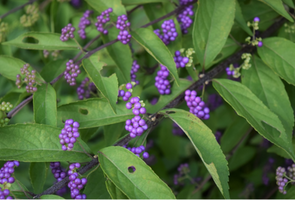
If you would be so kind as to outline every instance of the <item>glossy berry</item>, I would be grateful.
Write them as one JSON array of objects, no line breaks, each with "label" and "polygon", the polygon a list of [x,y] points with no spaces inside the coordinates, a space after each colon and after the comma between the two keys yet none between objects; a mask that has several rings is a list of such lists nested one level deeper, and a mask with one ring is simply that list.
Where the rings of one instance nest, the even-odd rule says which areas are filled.
[{"label": "glossy berry", "polygon": [[285,187],[285,186],[288,181],[288,179],[283,176],[286,174],[286,169],[282,167],[278,167],[276,171],[276,182],[278,186],[279,192],[284,193],[282,194],[286,194],[287,193],[284,187]]},{"label": "glossy berry", "polygon": [[262,41],[258,41],[258,42],[257,46],[260,47],[264,46],[263,45],[263,42]]},{"label": "glossy berry", "polygon": [[103,28],[104,24],[105,24],[110,21],[110,17],[109,15],[113,10],[112,8],[108,8],[108,9],[102,12],[101,15],[97,16],[97,23],[96,21],[95,25],[98,31],[106,35],[107,33],[108,35],[108,31],[107,30]]},{"label": "glossy berry", "polygon": [[170,83],[168,79],[169,73],[168,69],[164,66],[160,64],[160,69],[157,73],[157,76],[155,78],[155,86],[156,86],[158,90],[161,95],[166,95],[171,93],[170,86],[171,88]]},{"label": "glossy berry", "polygon": [[73,163],[69,166],[69,170],[68,173],[70,182],[68,184],[69,189],[70,187],[71,193],[71,197],[74,199],[86,199],[86,195],[84,194],[80,194],[80,190],[83,189],[87,182],[87,179],[85,178],[81,178],[83,179],[78,178],[79,174],[76,172],[79,167],[80,169],[80,163]]},{"label": "glossy berry", "polygon": [[72,24],[68,24],[68,25],[63,28],[62,27],[61,33],[60,40],[64,42],[68,40],[70,38],[74,38],[74,34],[72,33],[76,30],[74,29],[76,28],[72,27]]},{"label": "glossy berry", "polygon": [[0,186],[0,195],[1,199],[12,199],[12,197],[7,195],[11,194],[10,193],[10,189],[9,191],[10,185],[11,184],[15,182],[14,176],[13,178],[12,175],[15,172],[14,167],[18,167],[19,165],[19,161],[7,161],[4,165],[0,170],[0,184],[1,184],[5,187],[1,188]]},{"label": "glossy berry", "polygon": [[149,158],[149,156],[148,152],[145,151],[145,147],[142,145],[138,147],[134,147],[130,148],[132,147],[127,147],[128,151],[129,150],[137,156],[140,157],[142,154],[142,156],[144,159]]},{"label": "glossy berry", "polygon": [[210,118],[209,112],[210,114],[210,109],[205,105],[204,101],[202,101],[200,97],[196,96],[197,94],[197,92],[195,91],[186,90],[185,93],[185,100],[189,108],[191,113],[198,117],[198,118],[206,120]]},{"label": "glossy berry", "polygon": [[85,98],[85,99],[90,98],[90,94],[91,92],[95,92],[96,90],[96,88],[93,82],[90,82],[90,80],[87,76],[82,82],[80,86],[77,89],[78,98],[81,100]]},{"label": "glossy berry", "polygon": [[78,27],[79,28],[78,33],[80,37],[80,38],[85,39],[86,39],[86,31],[85,33],[86,26],[90,25],[91,23],[89,19],[89,17],[92,12],[93,11],[87,10],[86,10],[82,17],[81,16],[80,21]]},{"label": "glossy berry", "polygon": [[79,125],[79,123],[74,121],[73,119],[69,119],[65,121],[65,125],[63,129],[61,130],[61,134],[59,135],[60,141],[61,146],[62,144],[62,150],[66,151],[67,150],[72,150],[72,149],[74,146],[74,144],[79,136],[80,135],[78,131]]},{"label": "glossy berry", "polygon": [[130,22],[127,22],[128,19],[126,15],[120,15],[122,16],[118,16],[117,22],[116,24],[116,28],[120,30],[119,35],[118,34],[117,39],[123,43],[123,44],[127,44],[130,40],[131,39],[131,35],[129,33],[127,29],[128,29],[129,26],[130,28]]},{"label": "glossy berry", "polygon": [[138,72],[138,71],[140,67],[136,60],[134,60],[132,65],[131,72],[130,70],[131,81],[136,83],[137,86],[139,83],[138,79],[137,81],[136,78],[136,74],[134,73]]},{"label": "glossy berry", "polygon": [[183,11],[179,13],[177,17],[177,21],[179,22],[181,29],[181,30],[183,34],[187,34],[188,32],[188,30],[187,29],[192,25],[193,21],[190,17],[191,16],[195,15],[194,14],[193,10],[193,6],[192,5],[187,7],[183,10]]},{"label": "glossy berry", "polygon": [[78,65],[74,64],[74,61],[73,60],[69,60],[66,64],[66,69],[64,73],[64,77],[66,80],[70,85],[71,86],[76,85],[76,78],[80,73],[81,72]]},{"label": "glossy berry", "polygon": [[177,68],[182,67],[180,68],[184,68],[189,61],[189,58],[185,57],[182,57],[180,51],[176,51],[175,53],[174,60]]},{"label": "glossy berry", "polygon": [[253,21],[255,22],[259,22],[260,20],[260,18],[259,17],[255,17]]},{"label": "glossy berry", "polygon": [[[59,182],[65,178],[67,174],[66,172],[61,166],[60,162],[51,162],[50,165],[51,171],[55,178],[57,182]],[[66,193],[66,187],[64,187],[60,189],[55,193],[60,196],[61,196]]]},{"label": "glossy berry", "polygon": [[175,40],[178,35],[177,31],[176,30],[174,21],[171,19],[172,20],[168,20],[164,21],[162,25],[161,26],[163,35],[162,33],[161,35],[161,31],[158,29],[154,30],[154,33],[163,41],[165,45],[168,45],[170,42]]}]

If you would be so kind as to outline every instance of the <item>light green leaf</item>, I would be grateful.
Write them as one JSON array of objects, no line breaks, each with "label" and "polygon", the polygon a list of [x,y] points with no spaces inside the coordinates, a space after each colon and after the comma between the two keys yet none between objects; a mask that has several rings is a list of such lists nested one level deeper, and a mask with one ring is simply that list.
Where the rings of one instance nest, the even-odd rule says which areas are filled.
[{"label": "light green leaf", "polygon": [[228,183],[229,177],[229,172],[225,156],[222,152],[219,145],[216,140],[214,135],[212,132],[201,120],[191,113],[180,109],[167,109],[159,112],[165,115],[175,122],[185,133],[195,148],[197,152],[202,160],[205,166],[211,175],[215,183],[224,197],[226,198],[230,198],[229,193],[229,188]]},{"label": "light green leaf", "polygon": [[65,199],[63,197],[56,195],[43,195],[39,198],[42,199]]},{"label": "light green leaf", "polygon": [[129,199],[121,190],[117,188],[111,180],[107,179],[105,182],[108,192],[110,195],[112,199]]},{"label": "light green leaf", "polygon": [[109,8],[112,8],[113,10],[114,11],[109,14],[110,15],[111,21],[117,22],[117,17],[124,14],[126,15],[126,11],[123,5],[122,4],[121,0],[86,0],[87,3],[96,10],[100,13],[104,11]]},{"label": "light green leaf", "polygon": [[134,5],[145,4],[152,3],[165,2],[169,2],[169,0],[122,0],[122,3],[125,5]]},{"label": "light green leaf", "polygon": [[[53,127],[48,125],[38,124],[14,124],[16,125],[11,125],[0,128],[0,160],[17,160],[23,162],[57,162],[61,161],[78,162],[86,162],[91,160],[85,153],[78,143],[78,142],[74,145],[73,151],[62,151],[59,136],[61,129]],[[85,143],[81,140],[78,141],[84,146],[82,147],[89,152],[89,149]]]},{"label": "light green leaf", "polygon": [[213,86],[223,98],[226,101],[234,108],[238,115],[244,117],[253,128],[260,134],[271,142],[283,149],[294,158],[295,158],[294,152],[291,143],[286,134],[283,126],[277,115],[276,115],[267,108],[256,95],[255,95],[245,86],[238,82],[224,79],[213,79]]},{"label": "light green leaf", "polygon": [[160,96],[158,101],[155,105],[151,105],[148,101],[145,102],[147,111],[149,113],[154,113],[165,107],[165,106],[175,98],[186,90],[192,83],[192,82],[185,79],[180,79],[179,83],[180,83],[178,87],[175,83],[171,88],[171,94],[169,95],[162,95]]},{"label": "light green leaf", "polygon": [[200,62],[202,66],[206,67],[213,61],[224,45],[229,34],[234,21],[235,13],[235,0],[199,0],[198,8],[195,17],[193,31],[193,42],[197,57]]},{"label": "light green leaf", "polygon": [[140,28],[135,31],[131,32],[132,36],[140,45],[144,47],[147,52],[152,56],[161,64],[167,67],[167,68],[170,72],[178,85],[179,85],[179,80],[176,65],[175,63],[172,55],[168,49],[158,36],[150,29],[146,28]]},{"label": "light green leaf", "polygon": [[292,132],[294,124],[294,117],[292,108],[286,91],[284,85],[279,77],[269,68],[255,55],[252,59],[252,67],[247,70],[243,70],[242,83],[248,87],[272,112],[278,116],[284,127],[286,136],[289,141],[292,137]]},{"label": "light green leaf", "polygon": [[92,56],[91,57],[83,60],[83,64],[84,68],[92,82],[94,83],[97,88],[104,96],[109,102],[114,112],[116,112],[116,104],[118,97],[118,82],[116,74],[113,74],[109,77],[104,77],[101,73],[102,70],[105,65],[105,63],[99,62],[97,58],[98,57]]},{"label": "light green leaf", "polygon": [[[125,84],[129,82],[130,82],[130,73],[133,61],[131,51],[128,45],[129,44],[125,45],[119,41],[107,47],[107,50],[110,55],[116,64],[117,65],[116,72],[117,76],[119,80],[119,84]],[[110,42],[111,41],[115,39],[117,39],[117,35],[119,34],[119,30],[114,28],[113,29],[109,29],[108,35],[104,35],[102,36],[104,43]]]},{"label": "light green leaf", "polygon": [[108,193],[105,183],[105,178],[102,170],[100,166],[99,168],[98,168],[88,176],[86,185],[83,194],[84,192],[87,196],[87,199],[109,199],[111,198],[109,194]]},{"label": "light green leaf", "polygon": [[[110,146],[112,147],[107,147],[99,151],[99,161],[103,171],[107,176],[128,198],[135,199],[155,199],[153,198],[162,199],[176,199],[172,192],[170,188],[157,176],[145,162],[130,151],[122,147],[116,146]],[[135,171],[128,171],[133,166],[135,169]]]},{"label": "light green leaf", "polygon": [[[53,33],[43,33],[33,32],[29,32],[23,34],[12,40],[2,43],[2,45],[11,45],[15,46],[19,48],[27,49],[42,50],[78,50],[79,48],[77,44],[75,43],[73,39],[69,39],[68,41],[62,42],[60,39],[61,34]],[[33,38],[37,41],[33,43],[29,43],[23,40],[31,38],[29,39]]]},{"label": "light green leaf", "polygon": [[[282,149],[274,145],[269,148],[267,150],[268,153],[274,153],[284,158],[289,159],[293,159],[290,157],[291,156],[287,154],[286,151],[285,151]],[[293,140],[292,144],[293,146],[294,151],[295,149],[295,140]]]},{"label": "light green leaf", "polygon": [[70,118],[74,120],[79,122],[81,129],[86,128],[97,127],[107,125],[114,124],[125,121],[128,119],[132,118],[134,114],[133,114],[131,110],[126,109],[125,102],[119,101],[116,107],[117,114],[114,113],[109,103],[106,99],[102,98],[98,98],[94,99],[89,99],[71,103],[64,105],[58,107],[58,127],[64,127],[63,121]]},{"label": "light green leaf", "polygon": [[261,58],[263,61],[265,63],[276,73],[290,84],[291,84],[295,85],[295,58],[293,53],[295,50],[295,44],[292,42],[286,39],[277,37],[272,37],[263,40],[263,46],[259,48],[258,49],[258,53]]},{"label": "light green leaf", "polygon": [[243,14],[240,6],[238,0],[235,1],[236,5],[235,18],[235,22],[237,22],[243,30],[247,33],[252,36],[253,34],[249,27],[248,27],[246,22],[243,16]]},{"label": "light green leaf", "polygon": [[295,22],[294,21],[292,18],[285,9],[283,5],[283,4],[282,0],[259,0],[264,3],[270,7],[274,10],[279,14],[286,18],[287,19],[291,22]]},{"label": "light green leaf", "polygon": [[46,178],[48,170],[48,164],[47,164],[43,162],[32,162],[30,165],[29,171],[31,183],[34,189],[34,193],[39,194],[37,193],[41,193],[43,191],[43,187],[45,183]]},{"label": "light green leaf", "polygon": [[51,125],[52,126],[57,126],[57,114],[56,97],[56,93],[53,87],[49,84],[44,84],[38,88],[37,92],[34,93],[33,98],[34,118],[35,123]]}]

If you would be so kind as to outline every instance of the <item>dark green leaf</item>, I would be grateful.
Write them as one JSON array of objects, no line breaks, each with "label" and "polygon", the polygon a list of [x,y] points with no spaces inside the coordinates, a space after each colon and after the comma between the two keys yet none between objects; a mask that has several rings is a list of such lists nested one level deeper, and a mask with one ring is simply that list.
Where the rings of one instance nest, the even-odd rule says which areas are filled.
[{"label": "dark green leaf", "polygon": [[203,162],[205,166],[211,175],[215,183],[224,197],[229,199],[229,189],[228,182],[229,178],[228,177],[229,173],[226,160],[224,155],[221,150],[219,145],[216,140],[214,135],[210,129],[198,118],[194,115],[186,111],[179,109],[167,109],[159,112],[167,116],[177,124],[185,133],[192,143]]},{"label": "dark green leaf", "polygon": [[235,20],[245,32],[252,36],[253,34],[249,27],[248,27],[246,22],[243,16],[243,14],[239,3],[238,0],[235,1],[236,5],[235,18]]},{"label": "dark green leaf", "polygon": [[[135,199],[147,199],[154,198],[163,199],[161,198],[170,199],[176,199],[172,192],[170,188],[157,176],[145,162],[130,151],[122,147],[114,146],[110,146],[112,147],[107,147],[99,151],[99,161],[104,172],[107,176],[121,191],[125,193],[128,198]],[[132,166],[135,167],[135,171],[130,171],[127,169],[132,167]]]},{"label": "dark green leaf", "polygon": [[62,60],[58,60],[56,61],[52,61],[48,63],[43,67],[41,72],[40,73],[40,74],[44,79],[46,82],[50,82],[59,75],[65,71],[66,67],[66,62],[68,61]]},{"label": "dark green leaf", "polygon": [[99,62],[97,58],[98,57],[92,56],[91,57],[83,60],[83,64],[84,68],[91,80],[91,82],[95,82],[94,83],[98,89],[104,96],[109,102],[115,113],[116,111],[116,104],[118,97],[118,82],[116,74],[114,74],[109,77],[104,77],[101,73],[102,70],[105,65],[105,63]]},{"label": "dark green leaf", "polygon": [[286,18],[287,19],[292,22],[294,22],[294,20],[292,18],[285,9],[283,5],[283,4],[282,0],[275,0],[277,1],[269,0],[259,0],[262,2],[268,5],[269,6],[279,14]]},{"label": "dark green leaf", "polygon": [[229,167],[230,171],[233,171],[246,164],[255,156],[256,151],[257,150],[253,147],[245,146],[247,147],[240,147],[234,154],[229,161]]},{"label": "dark green leaf", "polygon": [[[270,146],[272,147],[268,148],[267,152],[270,153],[274,153],[284,158],[288,159],[292,159],[284,150],[276,146]],[[293,148],[295,151],[295,140],[293,140]]]},{"label": "dark green leaf", "polygon": [[[276,73],[282,78],[286,80],[289,83],[295,85],[295,58],[293,54],[295,50],[295,44],[292,42],[283,38],[276,37],[272,37],[263,40],[263,46],[259,48],[258,49],[258,53],[261,58],[263,61],[265,63]],[[287,51],[285,50],[288,49]]]},{"label": "dark green leaf", "polygon": [[125,131],[125,124],[123,121],[122,123],[118,123],[114,126],[115,125],[108,125],[103,127],[104,131],[104,135],[105,145],[108,146],[113,145],[120,137],[123,131],[124,129]]},{"label": "dark green leaf", "polygon": [[71,118],[80,123],[80,128],[87,128],[96,127],[113,124],[125,121],[130,118],[134,115],[131,110],[126,109],[125,102],[119,101],[116,107],[117,114],[114,113],[109,103],[106,99],[102,98],[98,98],[94,99],[90,99],[76,102],[64,105],[58,107],[58,127],[63,127],[63,121]]},{"label": "dark green leaf", "polygon": [[20,68],[22,68],[25,63],[25,62],[19,59],[8,56],[6,56],[2,55],[1,57],[0,55],[0,74],[5,77],[13,81],[16,81],[16,75],[22,73],[20,72]]},{"label": "dark green leaf", "polygon": [[234,108],[238,115],[244,117],[253,128],[260,134],[271,142],[283,149],[295,159],[295,157],[291,142],[288,138],[284,128],[282,124],[277,115],[272,112],[262,103],[260,99],[256,96],[245,86],[238,82],[224,79],[213,79],[213,86],[223,98],[226,101]]},{"label": "dark green leaf", "polygon": [[45,124],[53,126],[57,126],[57,114],[56,97],[56,93],[53,87],[49,84],[43,84],[42,86],[38,87],[37,93],[36,91],[33,96],[34,117],[35,122],[41,124]]},{"label": "dark green leaf", "polygon": [[[12,40],[2,43],[2,45],[11,45],[15,46],[19,48],[27,49],[42,50],[77,50],[80,48],[79,47],[72,38],[67,41],[63,42],[60,39],[61,34],[53,33],[48,33],[28,32],[30,33],[25,33]],[[26,39],[35,39],[35,42],[30,42],[23,41]]]},{"label": "dark green leaf", "polygon": [[146,4],[150,3],[165,2],[169,2],[169,0],[122,0],[122,3],[125,5],[131,5]]},{"label": "dark green leaf", "polygon": [[15,179],[15,181],[11,186],[9,190],[10,190],[10,196],[12,196],[16,199],[18,198],[22,199],[26,199],[30,197],[32,197],[27,193],[23,193],[29,191],[24,184],[23,184],[17,179]]},{"label": "dark green leaf", "polygon": [[34,193],[36,193],[37,194],[42,192],[43,191],[43,187],[45,183],[46,178],[48,170],[48,166],[46,163],[42,162],[32,162],[30,165],[29,171],[30,177],[31,182],[34,189]]},{"label": "dark green leaf", "polygon": [[195,17],[193,31],[193,42],[197,57],[201,64],[201,66],[207,67],[215,58],[221,50],[224,45],[229,34],[234,21],[235,13],[235,0],[217,0],[219,1],[211,0],[199,0],[198,8]]},{"label": "dark green leaf", "polygon": [[[80,162],[86,162],[91,160],[85,153],[78,143],[78,142],[74,145],[73,151],[62,151],[59,136],[61,129],[53,127],[48,125],[38,124],[17,124],[15,125],[11,125],[0,128],[0,160],[16,160],[26,162],[57,162],[61,161]],[[87,145],[80,140],[79,142],[82,143],[83,147],[89,152]]]},{"label": "dark green leaf", "polygon": [[105,182],[106,186],[110,196],[111,196],[112,199],[129,199],[121,190],[117,188],[111,180],[107,179]]},{"label": "dark green leaf", "polygon": [[272,112],[278,116],[283,125],[287,135],[288,140],[291,140],[292,136],[292,132],[294,124],[294,117],[292,108],[286,91],[284,85],[279,77],[269,68],[262,62],[262,60],[255,56],[252,59],[252,67],[248,70],[243,70],[243,76],[242,83],[248,87]]},{"label": "dark green leaf", "polygon": [[289,6],[289,7],[294,8],[294,4],[292,0],[283,0],[283,2]]}]

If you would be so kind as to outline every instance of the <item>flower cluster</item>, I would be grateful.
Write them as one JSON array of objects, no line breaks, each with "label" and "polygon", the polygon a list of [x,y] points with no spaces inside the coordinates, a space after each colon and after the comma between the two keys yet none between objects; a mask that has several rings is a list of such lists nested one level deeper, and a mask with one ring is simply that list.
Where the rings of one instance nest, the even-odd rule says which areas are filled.
[{"label": "flower cluster", "polygon": [[80,194],[80,190],[86,185],[87,181],[86,177],[81,179],[77,177],[80,175],[75,171],[81,166],[80,163],[74,163],[69,166],[69,170],[68,173],[70,182],[68,184],[69,189],[70,187],[71,193],[71,197],[74,199],[86,199],[86,194]]},{"label": "flower cluster", "polygon": [[186,65],[189,61],[189,59],[190,58],[181,56],[181,52],[180,51],[176,51],[175,54],[174,60],[177,68],[181,67],[182,68],[186,67]]},{"label": "flower cluster", "polygon": [[210,113],[210,109],[205,105],[204,101],[201,100],[201,98],[196,96],[197,94],[197,92],[195,91],[186,90],[185,93],[185,98],[187,105],[189,108],[191,113],[198,117],[198,118],[206,120],[210,118],[209,111]]},{"label": "flower cluster", "polygon": [[[294,24],[290,25],[289,26],[286,22],[284,25],[285,29],[284,29],[286,33],[295,33],[295,25]],[[0,28],[0,35],[1,33],[1,26]],[[1,34],[0,36],[0,43],[1,41]]]},{"label": "flower cluster", "polygon": [[[249,42],[247,43],[253,45],[251,46],[255,46],[262,47],[263,46],[262,39],[263,38],[258,37],[260,38],[255,37],[255,35],[254,33],[253,37],[248,37],[246,38],[246,42]],[[248,22],[247,24],[250,28],[251,25],[253,27],[253,31],[257,31],[259,28],[258,23],[259,25],[260,18],[258,17],[256,17],[254,18],[252,23]]]},{"label": "flower cluster", "polygon": [[93,82],[90,82],[90,80],[87,76],[82,82],[80,86],[77,89],[78,98],[81,100],[84,98],[90,98],[90,94],[91,92],[96,90],[96,88]]},{"label": "flower cluster", "polygon": [[25,9],[26,14],[23,15],[20,19],[20,23],[25,27],[29,27],[33,25],[38,20],[39,16],[38,6],[34,4],[30,5],[28,5]]},{"label": "flower cluster", "polygon": [[[136,84],[133,82],[129,83],[128,82],[125,86],[127,90],[126,93],[123,89],[119,89],[118,93],[118,97],[122,97],[123,101],[129,101],[129,100],[132,95],[132,90],[133,84]],[[120,88],[123,87],[122,85]]]},{"label": "flower cluster", "polygon": [[81,71],[80,70],[78,65],[74,64],[74,61],[73,60],[69,60],[66,64],[66,69],[64,73],[64,77],[69,84],[71,86],[76,85],[76,78]]},{"label": "flower cluster", "polygon": [[179,23],[183,34],[187,34],[188,32],[188,30],[187,29],[192,25],[193,21],[190,17],[191,16],[195,15],[194,14],[193,10],[193,6],[191,5],[192,6],[187,6],[183,11],[178,14],[177,19],[177,20]]},{"label": "flower cluster", "polygon": [[4,41],[8,30],[8,23],[2,22],[0,24],[0,43]]},{"label": "flower cluster", "polygon": [[145,151],[145,147],[142,145],[138,147],[131,147],[133,148],[129,147],[125,147],[137,156],[140,157],[140,154],[142,154],[142,157],[145,159],[149,158],[149,156],[148,152]]},{"label": "flower cluster", "polygon": [[169,73],[168,69],[164,66],[160,64],[160,69],[157,73],[157,76],[155,78],[155,86],[156,86],[158,90],[161,95],[170,94],[171,92],[170,87],[171,89],[170,83],[168,79]]},{"label": "flower cluster", "polygon": [[286,192],[285,187],[288,181],[288,179],[284,177],[286,175],[286,171],[285,168],[281,167],[278,167],[276,171],[276,179],[279,191],[280,192],[284,194],[286,194]]},{"label": "flower cluster", "polygon": [[[51,52],[51,57],[52,56],[54,60],[56,60],[60,52],[60,50],[55,50]],[[43,50],[43,54],[44,58],[48,58],[50,54],[50,52],[47,50]]]},{"label": "flower cluster", "polygon": [[21,76],[19,73],[16,77],[16,84],[18,88],[21,88],[21,85],[24,83],[26,83],[26,91],[29,93],[33,93],[37,91],[37,86],[38,84],[35,79],[36,79],[36,72],[35,70],[31,70],[31,73],[28,68],[29,68],[29,64],[25,63],[27,64],[24,64],[23,68],[20,69],[22,75],[25,75],[25,77],[22,82],[21,77]]},{"label": "flower cluster", "polygon": [[138,79],[137,81],[136,78],[136,74],[134,73],[138,72],[138,71],[140,67],[136,60],[134,60],[132,65],[131,72],[130,70],[131,81],[136,83],[137,86],[139,83]]},{"label": "flower cluster", "polygon": [[112,8],[108,8],[108,9],[102,12],[101,15],[97,16],[97,22],[95,23],[95,27],[96,26],[98,31],[106,35],[107,33],[108,35],[108,30],[104,29],[103,26],[105,24],[110,21],[109,12],[110,14],[113,10]]},{"label": "flower cluster", "polygon": [[11,184],[15,182],[15,181],[14,177],[10,176],[14,173],[14,167],[18,167],[20,163],[18,162],[20,161],[7,161],[4,165],[0,170],[0,184],[4,185],[2,186],[4,187],[0,188],[0,199],[13,199],[11,196],[7,196],[10,194],[10,190]]},{"label": "flower cluster", "polygon": [[123,43],[123,44],[127,44],[130,41],[131,37],[131,33],[130,35],[127,29],[128,29],[129,26],[130,28],[130,22],[127,22],[128,19],[126,15],[120,15],[122,16],[118,16],[117,22],[116,24],[116,28],[120,30],[119,35],[118,34],[117,39]]},{"label": "flower cluster", "polygon": [[85,33],[86,26],[90,25],[91,23],[89,19],[88,19],[90,15],[93,12],[90,10],[86,10],[82,17],[81,16],[80,21],[78,27],[79,28],[78,32],[79,36],[83,39],[86,39],[86,31]]},{"label": "flower cluster", "polygon": [[0,127],[4,126],[8,124],[9,120],[9,119],[5,117],[7,116],[6,113],[8,112],[12,109],[13,105],[8,102],[2,102],[0,105]]},{"label": "flower cluster", "polygon": [[168,20],[164,21],[162,25],[161,26],[163,34],[163,35],[159,32],[161,32],[160,29],[158,29],[154,30],[154,33],[163,41],[165,45],[168,45],[170,42],[175,40],[178,35],[177,31],[176,30],[174,21],[171,19],[172,20]]},{"label": "flower cluster", "polygon": [[61,134],[59,135],[60,141],[61,146],[62,144],[62,150],[66,151],[67,150],[72,150],[72,149],[74,146],[74,144],[79,136],[80,135],[78,131],[79,125],[79,123],[74,121],[73,119],[69,119],[65,121],[65,125],[63,129],[61,130]]},{"label": "flower cluster", "polygon": [[[58,182],[59,182],[65,178],[67,174],[65,170],[63,169],[62,168],[60,162],[51,162],[50,165],[51,171],[57,181]],[[61,196],[66,192],[66,187],[64,187],[62,188],[55,193]]]},{"label": "flower cluster", "polygon": [[68,40],[70,38],[74,38],[74,36],[73,32],[76,30],[75,27],[72,26],[72,24],[68,24],[68,25],[63,28],[62,27],[61,33],[60,40],[64,42]]}]

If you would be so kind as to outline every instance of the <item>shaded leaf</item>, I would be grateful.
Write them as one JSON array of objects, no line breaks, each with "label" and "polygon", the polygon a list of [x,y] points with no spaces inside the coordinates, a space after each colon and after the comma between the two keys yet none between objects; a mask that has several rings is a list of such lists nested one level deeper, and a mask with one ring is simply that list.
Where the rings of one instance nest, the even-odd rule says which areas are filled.
[{"label": "shaded leaf", "polygon": [[256,149],[253,147],[248,146],[244,147],[240,147],[234,154],[229,161],[229,167],[230,171],[233,171],[237,169],[250,162],[250,160],[254,157],[256,153]]},{"label": "shaded leaf", "polygon": [[43,187],[45,183],[46,178],[48,170],[48,166],[46,163],[42,162],[32,162],[30,165],[29,171],[31,183],[34,189],[34,193],[36,193],[37,194],[42,192],[43,191]]},{"label": "shaded leaf", "polygon": [[122,133],[125,129],[125,123],[123,122],[119,123],[118,122],[115,126],[113,125],[107,125],[103,127],[104,131],[104,135],[105,145],[108,146],[113,145],[120,137]]},{"label": "shaded leaf", "polygon": [[283,2],[289,6],[289,7],[294,8],[294,4],[292,0],[283,0]]},{"label": "shaded leaf", "polygon": [[285,9],[283,5],[283,4],[282,0],[275,0],[277,1],[269,0],[259,0],[269,6],[279,14],[286,18],[287,19],[292,22],[294,22],[294,20],[292,18]]},{"label": "shaded leaf", "polygon": [[235,20],[245,32],[252,36],[253,34],[249,27],[248,27],[246,22],[243,16],[243,14],[239,3],[238,0],[236,0],[235,3],[236,3]]},{"label": "shaded leaf", "polygon": [[56,195],[43,195],[39,198],[42,199],[65,199],[63,197]]},{"label": "shaded leaf", "polygon": [[169,0],[122,0],[122,4],[127,5],[131,5],[146,4],[150,3],[165,2],[169,2]]},{"label": "shaded leaf", "polygon": [[129,199],[121,190],[117,188],[111,180],[107,179],[105,182],[107,189],[112,199]]},{"label": "shaded leaf", "polygon": [[57,60],[55,61],[51,61],[44,66],[41,71],[40,74],[44,79],[46,82],[50,82],[54,79],[59,75],[65,71],[66,67],[66,62],[68,61],[62,60]]}]

